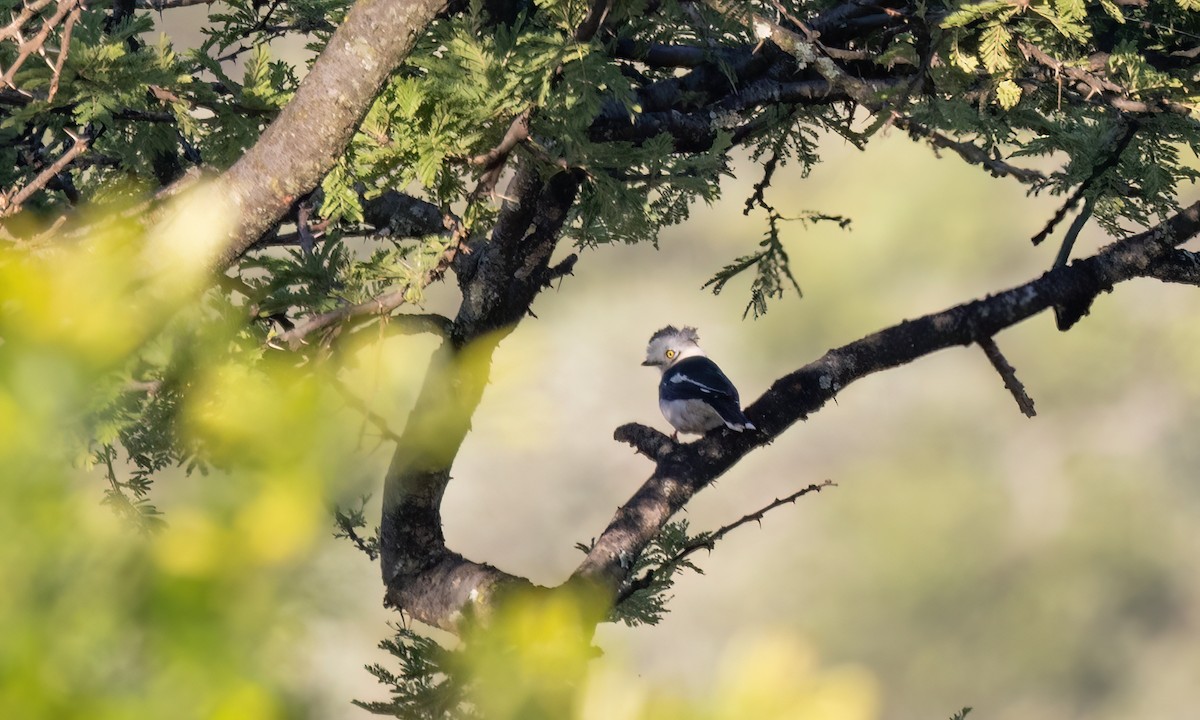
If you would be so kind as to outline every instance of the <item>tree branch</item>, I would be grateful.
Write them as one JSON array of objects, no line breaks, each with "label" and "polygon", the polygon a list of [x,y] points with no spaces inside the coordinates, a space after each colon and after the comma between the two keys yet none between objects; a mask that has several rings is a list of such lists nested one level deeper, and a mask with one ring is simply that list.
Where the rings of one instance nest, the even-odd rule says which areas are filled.
[{"label": "tree branch", "polygon": [[761,522],[767,512],[787,504],[795,504],[800,497],[837,485],[830,480],[826,480],[818,484],[811,484],[802,489],[782,498],[778,498],[762,508],[745,516],[710,533],[703,533],[699,538],[665,561],[657,568],[649,570],[646,574],[629,582],[621,591],[613,605],[618,606],[638,591],[651,585],[658,574],[676,567],[689,556],[702,549],[713,550],[716,543],[737,528],[750,522]]},{"label": "tree branch", "polygon": [[90,138],[84,135],[67,132],[73,140],[72,146],[61,156],[40,173],[24,187],[19,189],[15,188],[6,193],[0,193],[0,218],[11,216],[20,210],[24,202],[36,192],[45,186],[57,175],[90,146]]},{"label": "tree branch", "polygon": [[295,200],[311,191],[335,164],[387,76],[409,54],[430,21],[446,8],[448,0],[358,0],[300,85],[294,98],[288,103],[255,144],[217,182],[236,216],[235,227],[216,261],[220,268],[229,265],[285,214]]},{"label": "tree branch", "polygon": [[440,506],[452,466],[488,380],[491,357],[497,345],[527,313],[535,297],[545,285],[550,259],[579,188],[580,174],[562,171],[543,183],[529,168],[521,168],[513,179],[490,241],[473,243],[471,253],[457,255],[455,269],[464,298],[442,348],[434,356],[421,391],[397,447],[385,479],[381,527],[381,565],[388,601],[426,623],[454,631],[466,615],[486,613],[494,595],[508,588],[532,587],[528,581],[461,557],[447,549],[441,527]]},{"label": "tree branch", "polygon": [[[331,328],[352,319],[387,315],[407,302],[407,293],[411,287],[406,285],[402,288],[391,290],[363,303],[342,306],[334,310],[305,317],[291,328],[272,339],[269,344],[285,345],[292,350],[297,350],[304,344],[309,336]],[[417,332],[432,332],[444,336],[449,332],[449,323],[444,317],[433,314],[404,314],[391,317],[388,321],[410,328]]]},{"label": "tree branch", "polygon": [[1074,82],[1074,88],[1086,101],[1097,97],[1105,104],[1122,113],[1137,114],[1153,114],[1165,112],[1191,117],[1192,111],[1187,105],[1164,99],[1156,99],[1152,101],[1144,101],[1132,99],[1129,90],[1118,84],[1082,68],[1059,61],[1031,42],[1023,38],[1017,38],[1018,48],[1025,57]]},{"label": "tree branch", "polygon": [[1200,232],[1200,205],[1199,201],[1154,228],[1109,245],[1095,255],[1052,270],[1022,286],[891,327],[826,353],[822,358],[776,381],[746,412],[760,431],[754,434],[715,430],[694,443],[662,446],[648,427],[624,426],[619,432],[625,437],[638,439],[640,448],[656,459],[655,472],[621,508],[573,575],[572,581],[591,583],[615,599],[627,574],[628,560],[638,555],[677,510],[754,448],[771,442],[792,424],[816,411],[852,382],[879,371],[899,366],[942,349],[977,343],[1056,305],[1071,307],[1082,317],[1098,294],[1111,290],[1114,284],[1136,277],[1180,277],[1189,282],[1200,277],[1193,254],[1182,256],[1173,248]]},{"label": "tree branch", "polygon": [[911,137],[925,139],[934,149],[947,149],[953,151],[968,163],[981,166],[995,177],[1012,177],[1023,183],[1032,186],[1035,192],[1050,182],[1045,174],[1037,170],[1018,167],[998,158],[988,155],[986,151],[968,142],[956,141],[903,115],[894,114],[890,122],[908,132]]}]

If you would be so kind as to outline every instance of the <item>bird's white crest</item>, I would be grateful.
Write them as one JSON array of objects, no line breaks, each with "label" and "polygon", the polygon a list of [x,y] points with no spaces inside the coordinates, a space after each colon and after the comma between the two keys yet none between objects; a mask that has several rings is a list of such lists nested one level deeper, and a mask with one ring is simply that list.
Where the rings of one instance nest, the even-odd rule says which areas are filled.
[{"label": "bird's white crest", "polygon": [[698,344],[699,339],[696,329],[692,327],[677,328],[669,325],[659,330],[652,335],[649,342],[645,364],[661,367],[664,371],[685,357],[700,356],[705,354]]}]

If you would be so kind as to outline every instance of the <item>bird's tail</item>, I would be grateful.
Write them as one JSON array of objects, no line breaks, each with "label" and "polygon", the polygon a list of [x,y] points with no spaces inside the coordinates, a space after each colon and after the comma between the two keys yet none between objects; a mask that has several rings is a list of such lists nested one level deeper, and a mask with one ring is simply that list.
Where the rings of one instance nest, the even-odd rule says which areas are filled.
[{"label": "bird's tail", "polygon": [[731,403],[733,406],[728,413],[722,413],[722,418],[728,428],[738,432],[757,430],[756,426],[745,416],[741,409]]}]

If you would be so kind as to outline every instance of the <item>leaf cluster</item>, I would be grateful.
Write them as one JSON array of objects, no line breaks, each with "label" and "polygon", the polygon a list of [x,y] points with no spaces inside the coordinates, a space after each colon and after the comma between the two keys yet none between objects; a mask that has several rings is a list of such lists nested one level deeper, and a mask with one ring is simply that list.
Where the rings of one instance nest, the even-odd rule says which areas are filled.
[{"label": "leaf cluster", "polygon": [[[1187,58],[1192,38],[1200,32],[1200,16],[1185,2],[1148,3],[1141,5],[1069,0],[1023,4],[987,0],[983,2],[949,3],[934,32],[933,91],[912,99],[910,114],[928,126],[965,140],[998,157],[1041,156],[1064,160],[1061,168],[1050,173],[1045,188],[1058,195],[1086,183],[1086,195],[1094,200],[1096,220],[1111,233],[1119,234],[1130,224],[1143,226],[1179,208],[1175,198],[1179,182],[1194,182],[1197,173],[1179,154],[1182,147],[1195,152],[1198,126],[1191,110],[1200,97],[1194,65]],[[1110,158],[1120,134],[1131,122],[1137,124],[1136,135],[1117,158]]]},{"label": "leaf cluster", "polygon": [[[705,543],[708,533],[690,535],[687,519],[668,523],[632,564],[627,577],[631,578],[622,590],[621,597],[611,610],[608,618],[608,622],[620,622],[631,627],[642,625],[657,625],[666,614],[666,606],[671,598],[669,593],[674,584],[676,574],[688,570],[703,574],[702,570],[683,555],[688,548]],[[576,546],[586,553],[589,549],[583,545]]]},{"label": "leaf cluster", "polygon": [[441,647],[437,642],[406,627],[394,626],[394,635],[380,643],[380,647],[399,662],[399,671],[394,673],[379,663],[368,666],[367,670],[389,689],[391,696],[388,701],[367,702],[355,700],[354,704],[375,714],[418,720],[452,720],[479,717],[466,697],[466,689],[451,652]]}]

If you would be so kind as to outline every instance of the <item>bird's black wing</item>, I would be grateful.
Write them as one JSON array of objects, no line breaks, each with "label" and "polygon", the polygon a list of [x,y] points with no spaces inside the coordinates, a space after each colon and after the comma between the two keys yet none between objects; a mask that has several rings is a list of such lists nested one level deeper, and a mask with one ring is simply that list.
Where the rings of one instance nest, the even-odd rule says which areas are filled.
[{"label": "bird's black wing", "polygon": [[694,356],[680,361],[664,373],[660,385],[660,396],[664,401],[685,400],[701,400],[712,406],[726,422],[736,425],[750,425],[749,421],[741,410],[739,394],[732,383],[712,360],[703,356]]}]

